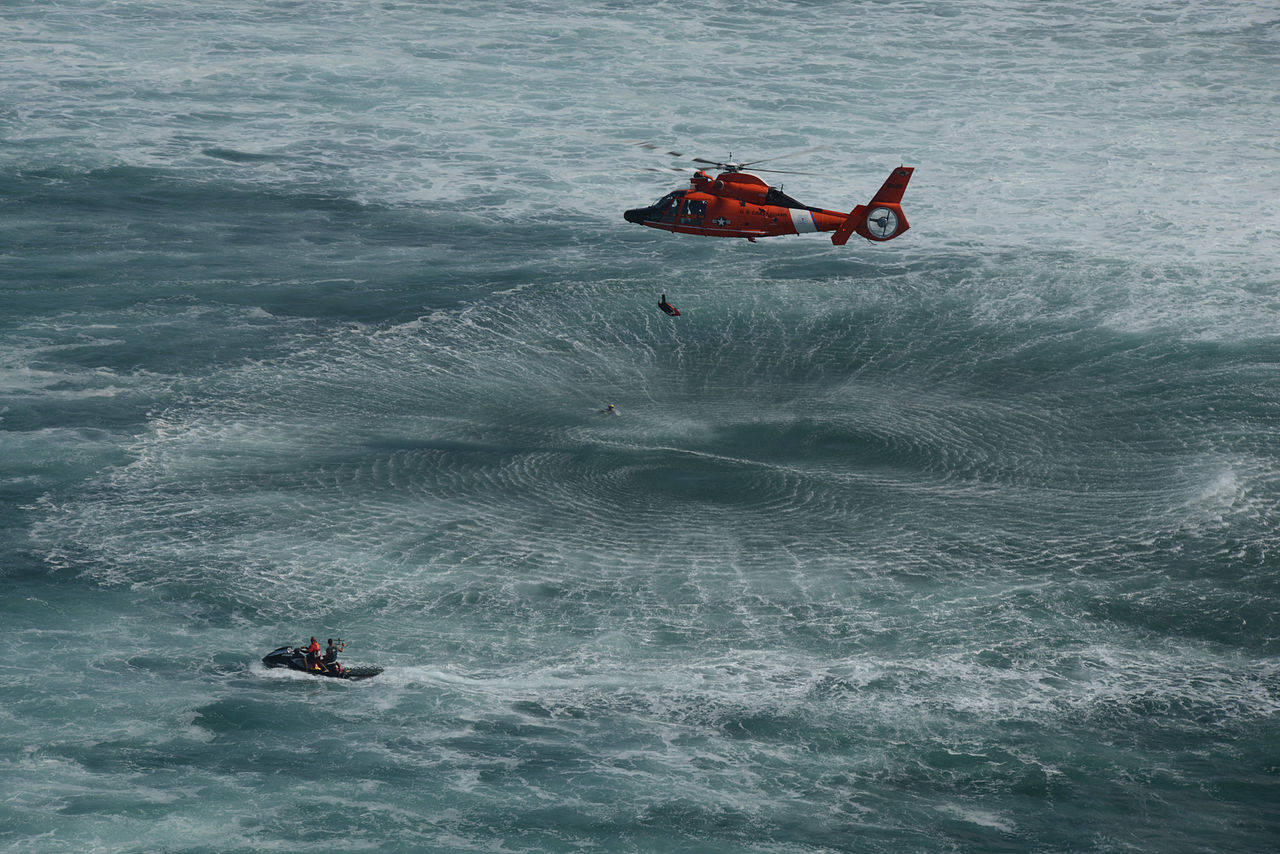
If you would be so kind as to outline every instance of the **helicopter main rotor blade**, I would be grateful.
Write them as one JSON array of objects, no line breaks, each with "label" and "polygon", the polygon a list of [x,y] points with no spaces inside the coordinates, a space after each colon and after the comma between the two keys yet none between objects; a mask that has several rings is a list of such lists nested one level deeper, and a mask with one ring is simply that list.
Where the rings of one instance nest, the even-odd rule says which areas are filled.
[{"label": "helicopter main rotor blade", "polygon": [[669,150],[665,150],[661,147],[644,141],[637,141],[631,144],[653,151],[658,151],[668,155],[682,158],[686,156],[683,153]]},{"label": "helicopter main rotor blade", "polygon": [[808,175],[810,176],[820,174],[803,171],[787,170],[765,169],[758,169],[751,167],[748,171],[752,173],[760,172],[761,173],[783,174],[804,175]]},{"label": "helicopter main rotor blade", "polygon": [[826,145],[774,156],[767,158],[741,163],[740,165],[744,167],[748,167],[758,163],[768,162],[815,152],[827,149],[830,147]]},{"label": "helicopter main rotor blade", "polygon": [[[632,141],[633,145],[665,155],[679,158],[725,171],[736,172],[745,169],[755,172],[763,172],[779,174],[813,175],[818,173],[788,170],[764,169],[755,169],[754,164],[792,157],[825,149],[830,146],[821,146],[748,162],[719,161],[698,157],[691,157],[677,151],[667,149],[645,141]],[[679,173],[696,172],[700,170],[685,167],[667,166],[669,167],[647,167],[638,171],[670,172]]]}]

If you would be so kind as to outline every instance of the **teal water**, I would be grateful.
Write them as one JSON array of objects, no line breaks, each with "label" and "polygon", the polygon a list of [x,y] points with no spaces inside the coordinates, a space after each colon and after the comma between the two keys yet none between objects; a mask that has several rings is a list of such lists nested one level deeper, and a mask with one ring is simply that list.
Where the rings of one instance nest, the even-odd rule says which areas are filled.
[{"label": "teal water", "polygon": [[[1276,137],[1280,12],[1261,3],[1040,4],[924,3],[727,4],[76,2],[0,6],[0,611],[0,848],[16,851],[1274,851],[1280,843],[1280,601],[1275,532],[1280,521],[1280,360]],[[787,163],[786,192],[810,204],[852,208],[902,162],[917,168],[903,203],[913,229],[894,243],[833,246],[821,234],[749,244],[661,234],[622,222],[621,211],[656,199],[682,179],[631,170],[655,164],[638,138],[717,159],[825,147]],[[338,685],[260,666],[265,651],[312,635],[348,638],[347,661],[387,667],[377,680]],[[655,308],[662,291],[685,313],[673,320]]]}]

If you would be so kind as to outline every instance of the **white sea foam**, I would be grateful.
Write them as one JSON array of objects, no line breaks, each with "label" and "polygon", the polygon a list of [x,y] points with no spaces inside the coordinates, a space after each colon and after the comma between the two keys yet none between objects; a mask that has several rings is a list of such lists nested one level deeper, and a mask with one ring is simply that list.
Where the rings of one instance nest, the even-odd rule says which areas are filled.
[{"label": "white sea foam", "polygon": [[[0,527],[10,676],[0,690],[10,793],[0,811],[20,850],[137,848],[787,851],[1117,847],[1268,850],[1265,733],[1276,716],[1274,376],[1276,252],[1275,11],[1253,2],[993,6],[977,4],[384,4],[75,2],[5,5],[0,352],[0,488],[17,493]],[[819,236],[747,244],[670,236],[623,224],[620,214],[685,180],[626,170],[653,164],[635,138],[705,157],[750,159],[820,145],[777,179],[806,203],[847,208],[865,201],[897,163],[918,167],[904,202],[913,229],[893,244],[833,247]],[[332,631],[360,637],[348,655],[387,668],[376,680],[332,684],[255,663],[285,638]],[[669,319],[652,304],[664,290],[686,313]]]}]

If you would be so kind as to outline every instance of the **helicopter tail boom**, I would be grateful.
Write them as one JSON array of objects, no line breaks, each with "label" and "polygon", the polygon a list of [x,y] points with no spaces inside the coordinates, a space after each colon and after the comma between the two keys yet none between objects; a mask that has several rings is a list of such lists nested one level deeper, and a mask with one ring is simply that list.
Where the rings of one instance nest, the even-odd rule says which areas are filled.
[{"label": "helicopter tail boom", "polygon": [[900,166],[893,171],[869,204],[856,206],[831,237],[834,245],[845,245],[852,234],[856,233],[869,240],[881,242],[893,239],[909,229],[909,225],[901,208],[900,202],[913,172],[913,167]]}]

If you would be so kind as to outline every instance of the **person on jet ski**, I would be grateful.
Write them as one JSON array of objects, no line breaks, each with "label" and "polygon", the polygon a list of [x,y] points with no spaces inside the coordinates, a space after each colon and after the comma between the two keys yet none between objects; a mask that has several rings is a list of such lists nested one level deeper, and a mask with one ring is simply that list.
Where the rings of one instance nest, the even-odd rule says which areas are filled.
[{"label": "person on jet ski", "polygon": [[310,644],[306,650],[306,663],[309,670],[319,670],[320,647],[316,639],[313,635],[310,639]]},{"label": "person on jet ski", "polygon": [[341,674],[343,669],[341,664],[337,663],[337,657],[339,653],[345,646],[340,639],[336,645],[334,639],[330,638],[327,643],[327,646],[322,659],[322,664],[325,670]]}]

